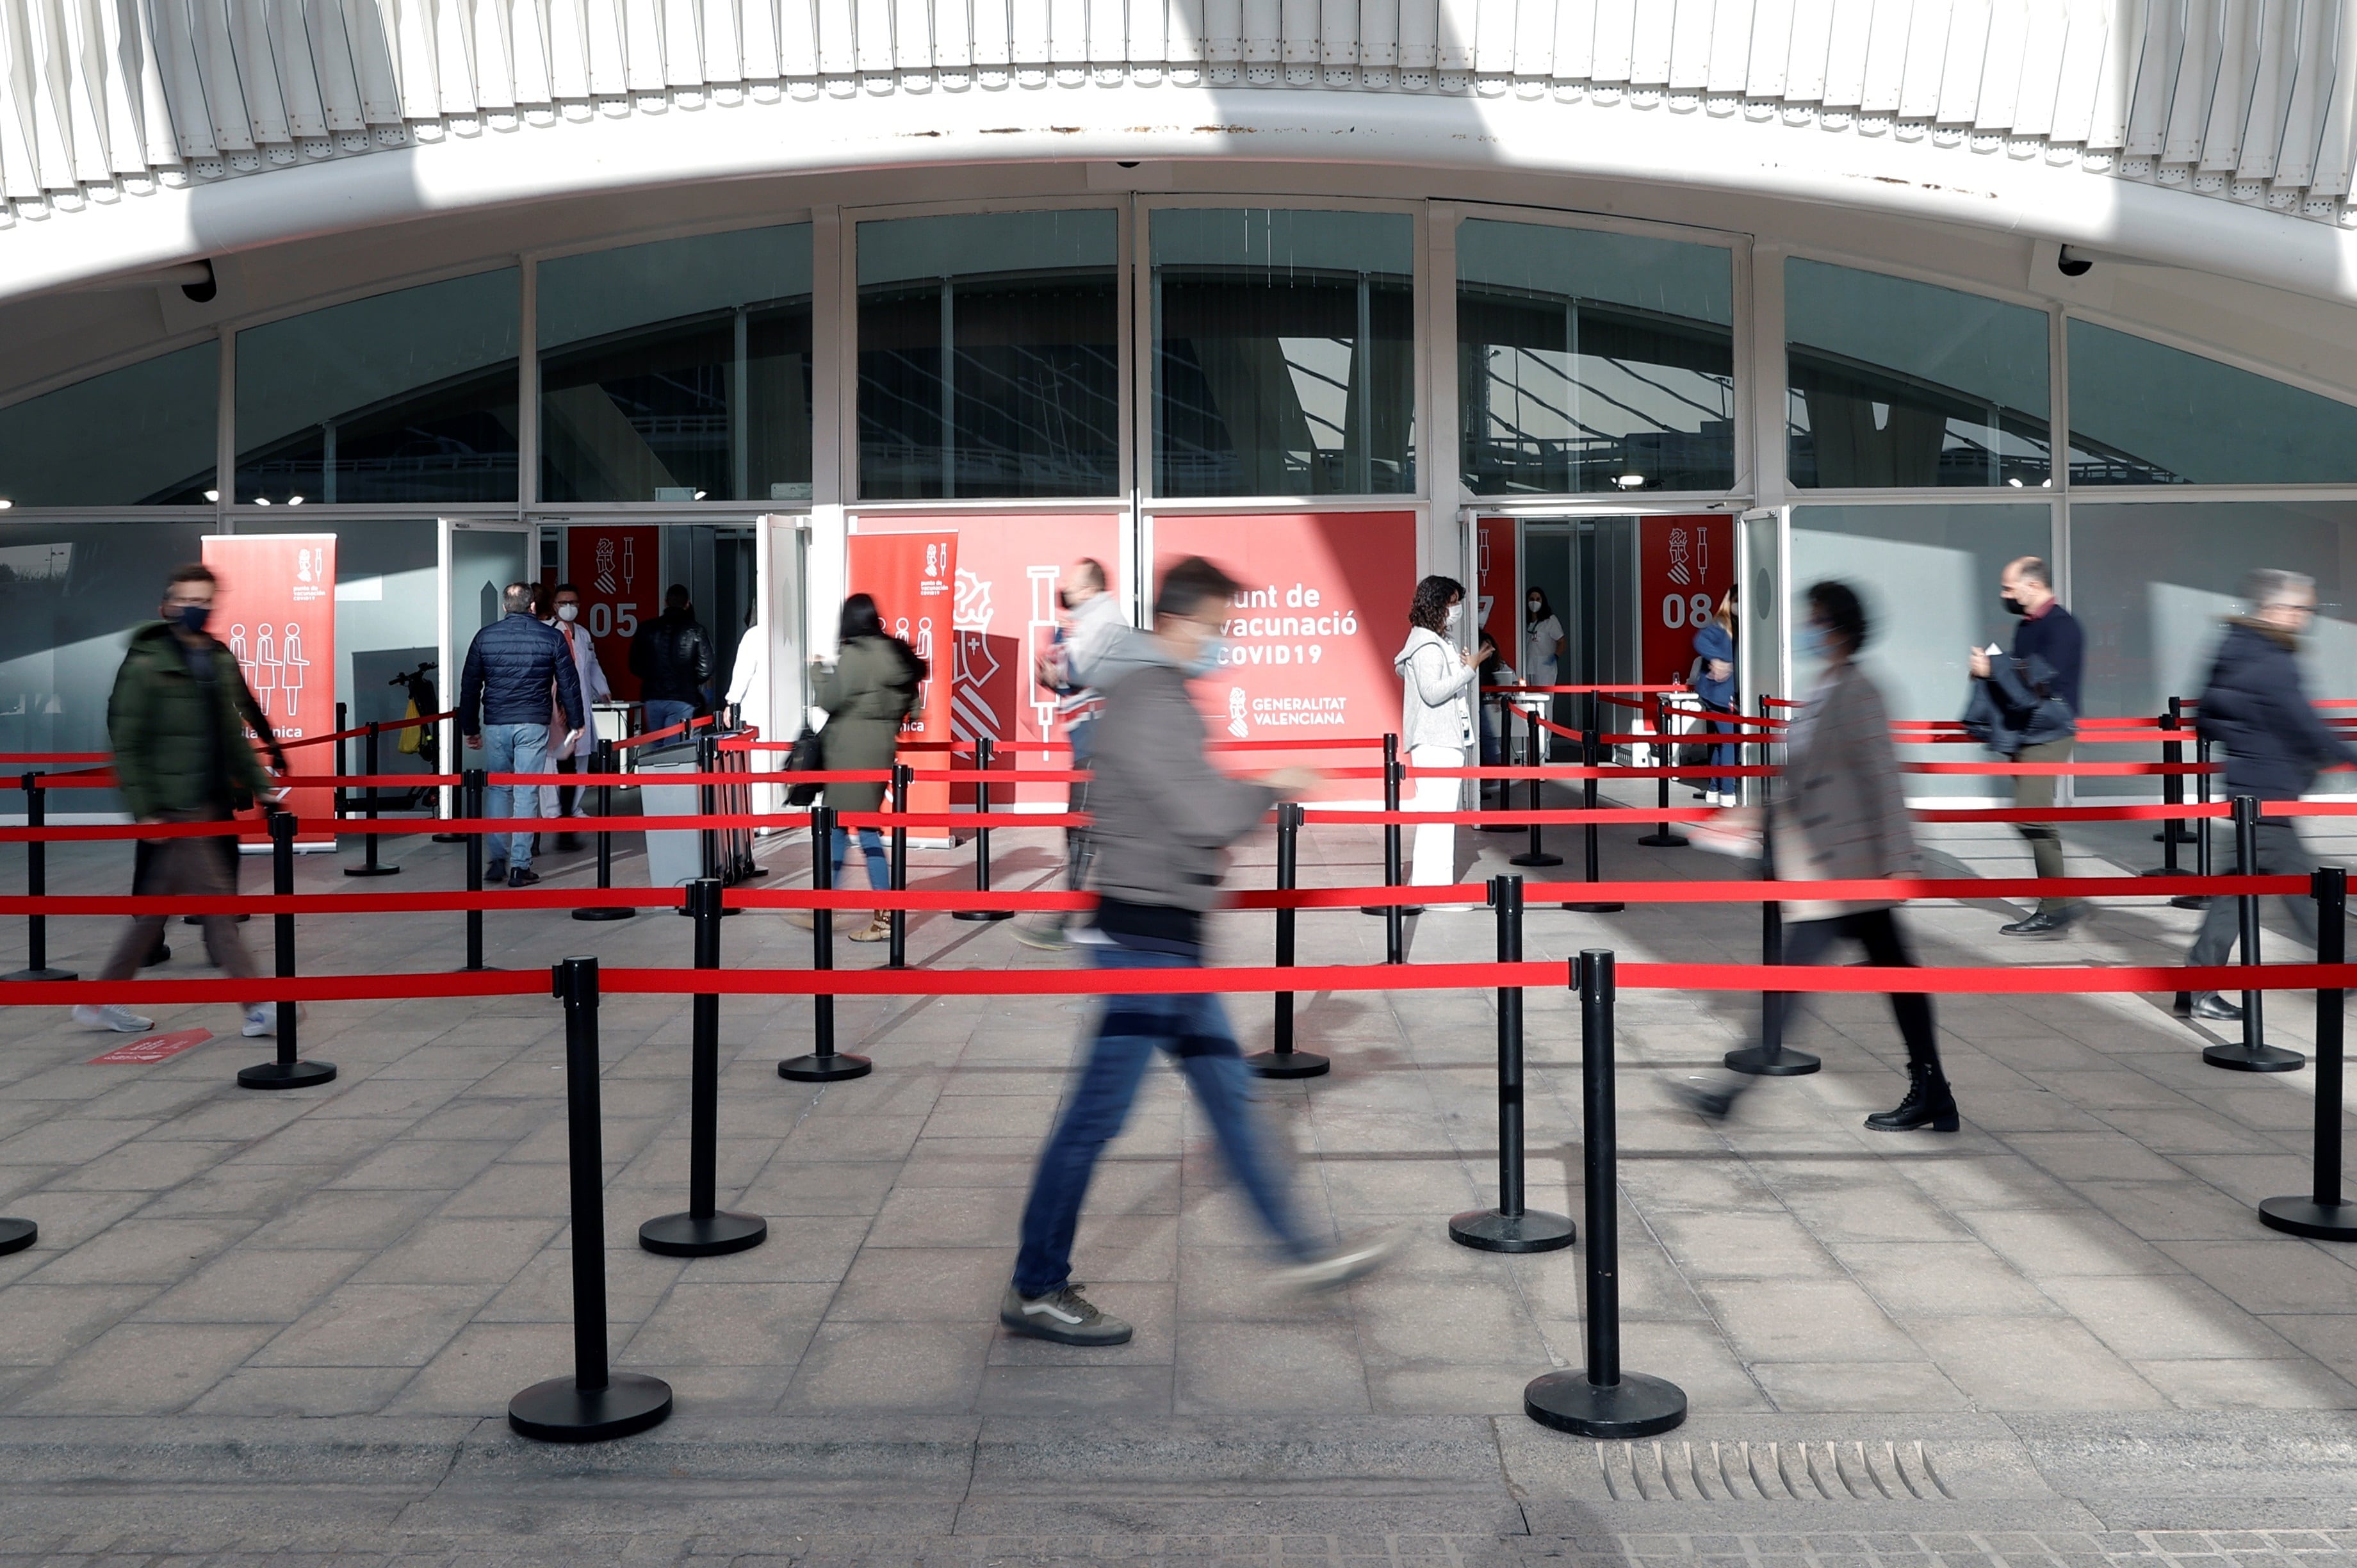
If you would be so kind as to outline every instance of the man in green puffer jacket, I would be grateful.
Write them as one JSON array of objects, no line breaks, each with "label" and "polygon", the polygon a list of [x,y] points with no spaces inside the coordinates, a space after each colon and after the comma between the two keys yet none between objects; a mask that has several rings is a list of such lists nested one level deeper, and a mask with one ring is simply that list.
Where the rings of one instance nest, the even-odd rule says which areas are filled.
[{"label": "man in green puffer jacket", "polygon": [[[141,825],[231,821],[237,809],[272,797],[274,786],[254,755],[239,703],[243,680],[233,655],[205,630],[218,585],[210,568],[194,564],[176,568],[166,586],[159,619],[135,629],[109,702],[109,729],[119,785],[126,808]],[[173,837],[152,841],[135,896],[226,896],[235,891],[213,837]],[[135,916],[98,977],[109,981],[132,977],[160,938],[167,916]],[[228,975],[249,979],[259,973],[231,914],[205,916],[203,928],[209,956]],[[74,1020],[85,1026],[136,1035],[153,1028],[153,1022],[117,1004],[75,1007]],[[256,1036],[273,1032],[268,1008],[258,1001],[244,1004],[244,1036]]]}]

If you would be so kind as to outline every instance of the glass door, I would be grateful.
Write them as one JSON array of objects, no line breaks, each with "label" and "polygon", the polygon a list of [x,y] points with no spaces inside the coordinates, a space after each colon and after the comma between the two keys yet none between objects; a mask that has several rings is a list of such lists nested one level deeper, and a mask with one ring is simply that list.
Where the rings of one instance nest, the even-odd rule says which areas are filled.
[{"label": "glass door", "polygon": [[[464,659],[476,634],[500,618],[501,596],[508,583],[538,581],[533,565],[534,527],[519,522],[439,519],[438,565],[443,586],[438,642],[440,687],[444,702],[456,706]],[[458,725],[451,723],[439,726],[441,744],[440,770],[447,774],[457,771]]]}]

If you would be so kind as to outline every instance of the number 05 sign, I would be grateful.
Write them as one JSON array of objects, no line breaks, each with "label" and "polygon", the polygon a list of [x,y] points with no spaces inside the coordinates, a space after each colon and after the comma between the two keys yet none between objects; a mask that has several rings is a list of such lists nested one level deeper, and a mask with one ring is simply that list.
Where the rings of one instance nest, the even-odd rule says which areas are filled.
[{"label": "number 05 sign", "polygon": [[1655,683],[1684,679],[1695,660],[1695,635],[1709,623],[1719,601],[1735,581],[1734,519],[1722,515],[1642,518],[1639,594],[1643,682]]},{"label": "number 05 sign", "polygon": [[565,581],[576,586],[582,597],[581,621],[591,633],[600,666],[617,700],[636,700],[640,694],[638,678],[630,672],[629,646],[643,621],[661,614],[664,585],[661,579],[661,534],[655,526],[575,525],[566,528]]}]

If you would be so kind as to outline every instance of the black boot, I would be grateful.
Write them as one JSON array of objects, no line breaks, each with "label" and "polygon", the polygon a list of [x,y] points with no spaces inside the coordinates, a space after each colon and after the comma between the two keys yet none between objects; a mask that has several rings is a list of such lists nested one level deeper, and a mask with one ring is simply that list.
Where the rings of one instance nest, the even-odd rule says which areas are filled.
[{"label": "black boot", "polygon": [[1952,1092],[1936,1061],[1918,1061],[1910,1063],[1910,1090],[1899,1106],[1889,1112],[1872,1114],[1864,1120],[1869,1130],[1885,1131],[1929,1130],[1938,1132],[1956,1132],[1959,1127],[1959,1112]]}]

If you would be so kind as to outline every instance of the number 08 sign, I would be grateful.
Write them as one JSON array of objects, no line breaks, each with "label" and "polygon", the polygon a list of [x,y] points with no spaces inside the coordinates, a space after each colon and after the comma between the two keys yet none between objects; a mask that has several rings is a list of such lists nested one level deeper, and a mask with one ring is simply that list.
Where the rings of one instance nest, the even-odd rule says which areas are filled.
[{"label": "number 08 sign", "polygon": [[1639,607],[1642,629],[1642,682],[1660,683],[1684,679],[1695,660],[1695,636],[1710,622],[1719,602],[1736,580],[1733,519],[1721,515],[1642,518]]},{"label": "number 08 sign", "polygon": [[592,637],[599,662],[616,699],[627,701],[640,697],[639,681],[629,670],[629,645],[642,623],[661,614],[664,585],[661,580],[661,539],[659,528],[650,526],[572,525],[566,529],[565,581],[576,586],[582,596],[581,620]]}]

